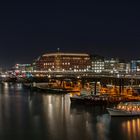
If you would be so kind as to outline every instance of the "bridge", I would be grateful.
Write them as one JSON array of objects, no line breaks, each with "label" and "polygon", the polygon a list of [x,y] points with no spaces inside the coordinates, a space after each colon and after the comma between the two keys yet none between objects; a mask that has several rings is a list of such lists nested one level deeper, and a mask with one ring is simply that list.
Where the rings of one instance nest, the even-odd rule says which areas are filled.
[{"label": "bridge", "polygon": [[[23,77],[17,77],[15,78],[20,79],[33,80],[31,81],[35,80],[35,79],[40,81],[43,80],[49,81],[50,80],[57,80],[64,81],[65,79],[69,79],[73,81],[76,81],[81,80],[83,83],[88,82],[96,82],[98,81],[103,84],[123,85],[140,85],[140,75],[136,74],[118,74],[100,73],[95,73],[91,71],[75,71],[77,72],[71,71],[26,71],[26,73],[30,73],[32,76],[21,78]],[[10,74],[9,77],[11,77]]]},{"label": "bridge", "polygon": [[129,86],[131,87],[135,85],[136,86],[138,87],[140,84],[140,75],[136,74],[118,74],[100,73],[94,73],[89,71],[87,72],[83,72],[75,71],[77,72],[69,71],[35,71],[29,72],[29,71],[25,73],[30,73],[31,76],[22,77],[18,77],[18,76],[13,78],[9,76],[9,79],[5,81],[10,82],[8,81],[12,82],[14,78],[14,82],[46,82],[59,81],[60,84],[63,85],[63,83],[71,81],[72,83],[76,83],[79,82],[81,86],[87,85],[86,84],[91,82],[93,83],[94,91],[96,91],[97,84],[100,83],[101,86],[112,85],[116,86],[114,87],[119,87],[119,93],[123,93],[122,92],[124,88],[124,87]]}]

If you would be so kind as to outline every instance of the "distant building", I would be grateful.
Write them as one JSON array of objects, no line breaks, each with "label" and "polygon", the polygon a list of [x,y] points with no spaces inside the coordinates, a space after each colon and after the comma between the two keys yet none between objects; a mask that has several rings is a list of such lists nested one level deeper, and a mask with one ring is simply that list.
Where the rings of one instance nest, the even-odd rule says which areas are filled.
[{"label": "distant building", "polygon": [[33,71],[33,68],[31,64],[16,64],[13,68],[14,70],[23,71]]},{"label": "distant building", "polygon": [[99,73],[103,72],[104,68],[105,70],[105,65],[104,58],[100,56],[96,55],[92,55],[91,58],[91,71],[95,73]]},{"label": "distant building", "polygon": [[140,60],[131,60],[131,72],[134,73],[140,73]]},{"label": "distant building", "polygon": [[110,59],[105,59],[104,62],[104,73],[108,73],[113,74],[114,73],[118,73],[118,69],[117,71],[118,67],[119,60],[117,59],[112,58]]},{"label": "distant building", "polygon": [[29,73],[33,71],[33,68],[31,64],[16,64],[12,69],[13,74],[16,76],[21,76],[22,77]]},{"label": "distant building", "polygon": [[94,56],[94,58],[92,55],[91,60],[91,66],[92,72],[98,73],[109,74],[126,74],[130,73],[130,63],[127,63],[123,60],[121,60],[113,58],[109,59],[105,59],[102,57],[98,56]]},{"label": "distant building", "polygon": [[75,71],[73,72],[80,71],[89,71],[90,68],[91,70],[91,63],[89,54],[83,53],[65,53],[57,52],[55,53],[47,53],[39,57],[34,63],[35,68],[36,70],[45,71]]},{"label": "distant building", "polygon": [[118,64],[118,68],[117,69],[118,73],[123,74],[129,74],[130,72],[130,63],[123,62],[119,62]]}]

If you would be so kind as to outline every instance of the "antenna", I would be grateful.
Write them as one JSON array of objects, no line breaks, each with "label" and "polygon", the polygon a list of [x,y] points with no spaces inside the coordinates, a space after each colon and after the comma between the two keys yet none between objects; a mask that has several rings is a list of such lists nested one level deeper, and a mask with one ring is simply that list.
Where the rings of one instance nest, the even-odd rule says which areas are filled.
[{"label": "antenna", "polygon": [[58,54],[60,50],[60,49],[61,48],[57,48]]}]

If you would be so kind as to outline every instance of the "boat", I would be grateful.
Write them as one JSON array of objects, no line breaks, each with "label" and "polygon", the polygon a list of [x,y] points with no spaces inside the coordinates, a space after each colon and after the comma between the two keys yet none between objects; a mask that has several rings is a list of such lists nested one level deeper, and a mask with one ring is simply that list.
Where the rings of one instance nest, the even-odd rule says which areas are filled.
[{"label": "boat", "polygon": [[140,116],[140,102],[126,102],[122,103],[123,102],[120,103],[116,106],[112,108],[107,108],[108,112],[109,112],[110,116]]},{"label": "boat", "polygon": [[89,95],[83,94],[81,95],[77,95],[70,97],[71,103],[79,103],[86,104],[101,105],[106,105],[111,103],[110,98],[109,96],[95,95]]},{"label": "boat", "polygon": [[71,89],[58,87],[49,86],[44,84],[45,85],[43,85],[39,84],[41,85],[36,85],[31,87],[31,90],[34,91],[39,91],[46,92],[55,93],[66,94],[72,92],[70,93],[74,92],[78,92],[78,90]]}]

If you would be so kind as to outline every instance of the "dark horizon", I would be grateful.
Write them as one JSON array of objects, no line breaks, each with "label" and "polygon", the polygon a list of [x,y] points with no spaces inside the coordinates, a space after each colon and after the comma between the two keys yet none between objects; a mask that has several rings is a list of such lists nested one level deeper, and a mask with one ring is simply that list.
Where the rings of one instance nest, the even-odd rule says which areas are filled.
[{"label": "dark horizon", "polygon": [[84,2],[78,1],[72,2],[43,2],[45,3],[37,2],[27,2],[17,2],[0,2],[0,42],[1,49],[0,50],[0,66],[5,67],[9,67],[16,63],[30,63],[39,56],[45,53],[50,52],[56,52],[58,47],[63,52],[81,52],[93,54],[97,54],[106,57],[113,57],[127,60],[136,59],[140,58],[139,51],[140,53],[140,21],[139,17],[140,13],[140,8],[139,10],[140,3],[128,2],[101,2],[90,1],[92,2]]}]

